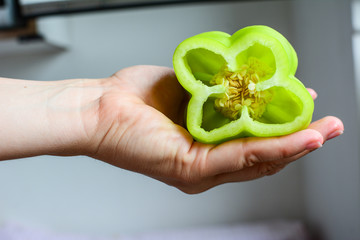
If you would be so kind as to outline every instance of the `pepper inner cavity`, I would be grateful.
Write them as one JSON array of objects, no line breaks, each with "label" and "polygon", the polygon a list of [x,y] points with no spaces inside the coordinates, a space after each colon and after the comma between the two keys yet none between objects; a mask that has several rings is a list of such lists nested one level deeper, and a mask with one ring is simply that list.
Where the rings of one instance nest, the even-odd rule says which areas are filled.
[{"label": "pepper inner cavity", "polygon": [[256,86],[261,79],[267,78],[268,75],[273,73],[273,69],[271,68],[265,63],[254,57],[250,57],[247,63],[242,65],[236,72],[230,71],[225,67],[210,80],[210,85],[223,85],[226,90],[223,95],[215,99],[214,104],[215,110],[221,113],[226,117],[232,120],[238,119],[241,115],[242,108],[246,106],[249,111],[250,116],[254,119],[259,119],[265,111],[266,103],[270,101],[268,92],[262,91],[257,91]]}]

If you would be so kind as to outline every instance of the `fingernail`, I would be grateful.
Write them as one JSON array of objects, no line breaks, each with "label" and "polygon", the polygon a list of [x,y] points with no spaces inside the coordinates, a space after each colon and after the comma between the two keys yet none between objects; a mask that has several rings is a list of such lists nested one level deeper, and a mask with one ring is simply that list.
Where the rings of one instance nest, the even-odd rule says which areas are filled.
[{"label": "fingernail", "polygon": [[344,133],[343,132],[342,130],[337,130],[331,133],[327,136],[327,140],[329,140],[338,136]]},{"label": "fingernail", "polygon": [[314,150],[322,147],[322,143],[320,142],[313,142],[309,143],[306,147],[307,150]]}]

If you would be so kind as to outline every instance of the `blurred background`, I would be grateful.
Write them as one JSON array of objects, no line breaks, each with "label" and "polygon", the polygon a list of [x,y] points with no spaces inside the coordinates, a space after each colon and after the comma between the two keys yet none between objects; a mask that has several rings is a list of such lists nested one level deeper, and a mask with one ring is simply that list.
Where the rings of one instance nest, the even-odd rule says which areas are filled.
[{"label": "blurred background", "polygon": [[249,182],[223,185],[197,195],[187,195],[171,187],[144,176],[117,168],[87,157],[63,157],[43,156],[0,163],[0,229],[9,226],[43,229],[58,234],[69,234],[104,237],[131,236],[153,232],[166,232],[184,229],[211,228],[260,223],[269,224],[279,221],[300,224],[313,239],[360,239],[360,184],[358,102],[360,67],[360,1],[341,0],[293,1],[186,1],[116,0],[104,1],[88,0],[56,1],[24,0],[18,1],[0,0],[0,77],[49,81],[72,78],[95,78],[106,77],[125,67],[141,64],[161,65],[172,67],[172,55],[177,45],[186,38],[202,32],[216,30],[232,33],[245,26],[258,24],[267,25],[279,31],[291,42],[298,54],[299,60],[297,76],[307,86],[315,89],[319,96],[315,103],[314,120],[332,114],[342,119],[346,130],[342,136],[327,143],[323,147],[291,165],[276,175]]}]

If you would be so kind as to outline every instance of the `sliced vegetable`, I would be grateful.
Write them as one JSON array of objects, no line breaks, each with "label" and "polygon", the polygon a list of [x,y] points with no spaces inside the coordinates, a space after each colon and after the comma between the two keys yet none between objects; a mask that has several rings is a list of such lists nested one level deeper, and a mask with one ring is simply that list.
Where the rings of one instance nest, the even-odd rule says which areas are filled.
[{"label": "sliced vegetable", "polygon": [[175,51],[173,58],[173,65],[179,82],[191,95],[187,110],[187,127],[192,136],[198,141],[206,143],[220,143],[231,139],[250,136],[265,137],[285,135],[306,128],[311,121],[314,105],[311,95],[300,81],[294,76],[297,68],[297,58],[296,53],[290,44],[280,33],[266,26],[251,26],[240,30],[231,36],[222,32],[207,32],[188,38],[179,45]]}]

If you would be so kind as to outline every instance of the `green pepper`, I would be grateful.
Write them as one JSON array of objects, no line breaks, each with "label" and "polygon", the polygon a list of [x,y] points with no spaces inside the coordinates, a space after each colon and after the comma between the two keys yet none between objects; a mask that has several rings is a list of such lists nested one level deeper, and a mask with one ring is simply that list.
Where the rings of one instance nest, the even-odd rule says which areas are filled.
[{"label": "green pepper", "polygon": [[307,127],[311,121],[314,108],[313,99],[302,83],[294,76],[296,71],[298,62],[296,52],[284,36],[268,26],[250,26],[240,30],[231,36],[227,33],[216,31],[203,33],[189,38],[180,43],[174,52],[173,61],[174,69],[179,82],[191,94],[186,113],[186,123],[188,131],[197,141],[205,143],[220,143],[231,139],[250,136],[263,137],[277,136],[289,134]]}]

